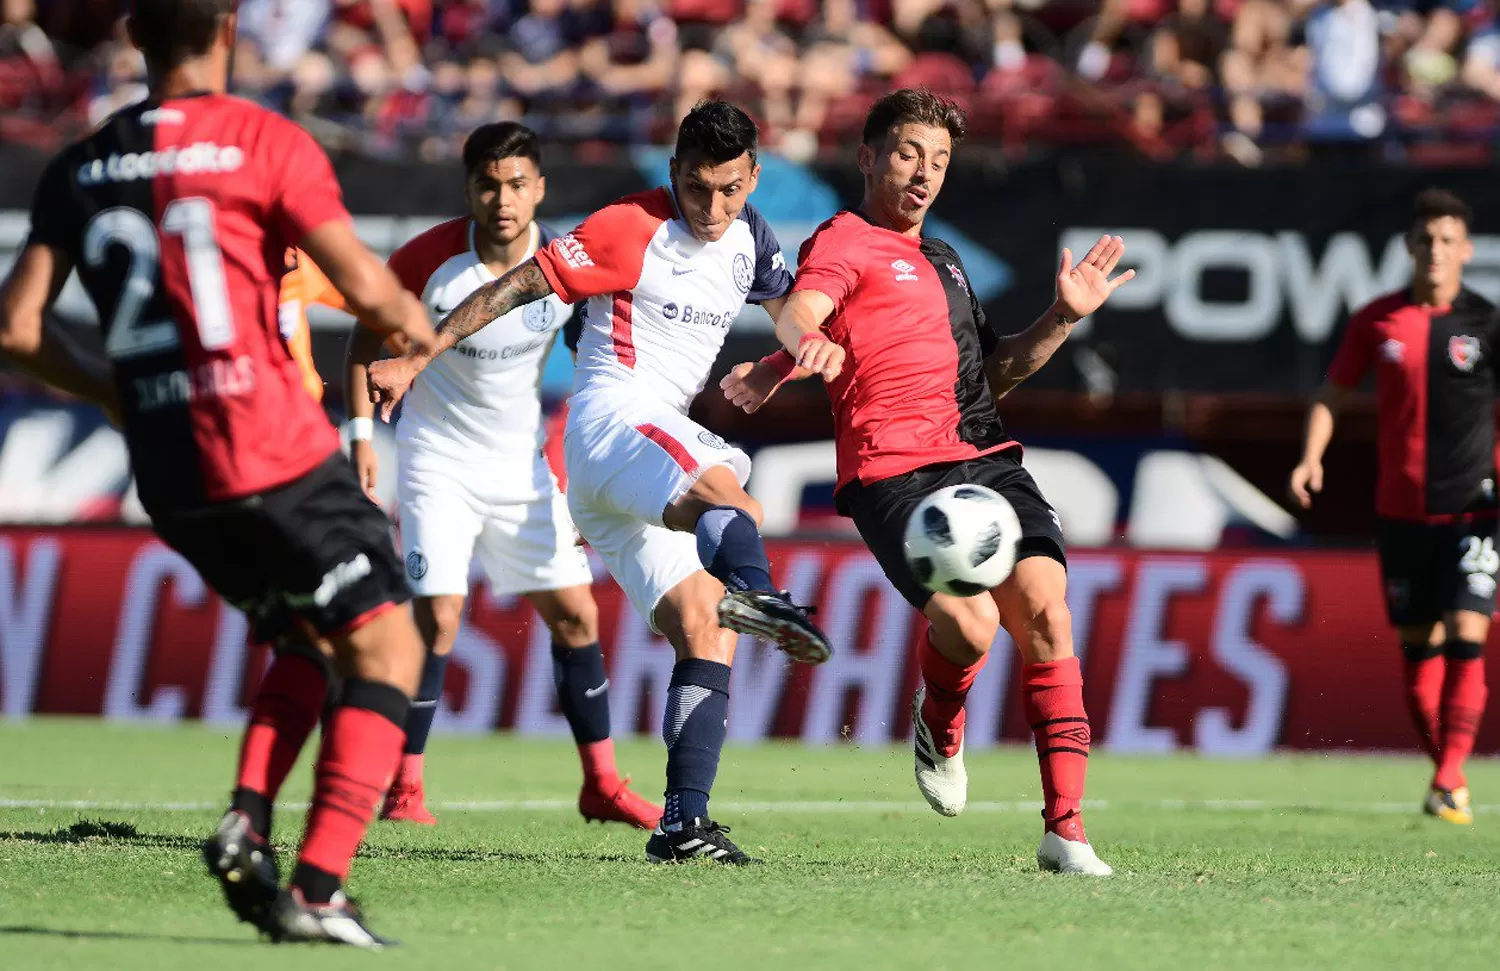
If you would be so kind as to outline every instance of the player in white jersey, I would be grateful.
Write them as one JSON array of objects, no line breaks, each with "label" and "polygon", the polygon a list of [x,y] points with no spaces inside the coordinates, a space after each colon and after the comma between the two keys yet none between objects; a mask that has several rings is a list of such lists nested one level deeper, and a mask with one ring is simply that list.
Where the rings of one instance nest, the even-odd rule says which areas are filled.
[{"label": "player in white jersey", "polygon": [[[384,805],[383,818],[432,824],[423,789],[423,752],[443,689],[447,660],[459,630],[475,551],[495,593],[524,595],[551,630],[555,685],[580,753],[585,775],[578,806],[585,819],[624,822],[651,830],[661,817],[661,809],[633,793],[616,769],[610,727],[606,671],[598,640],[598,611],[590,591],[592,570],[576,539],[567,504],[542,453],[542,418],[538,390],[543,364],[573,309],[556,294],[506,313],[431,364],[408,396],[397,429],[399,534],[418,625],[429,648],[421,686],[408,718],[405,754]],[[435,317],[440,319],[477,289],[533,257],[552,237],[533,218],[545,192],[537,135],[516,122],[482,125],[463,147],[469,215],[440,224],[399,248],[388,263],[406,288],[419,296]],[[366,394],[348,393],[352,457],[365,489],[373,495],[378,462],[371,440],[373,407]],[[380,354],[382,335],[360,327],[349,340],[349,389],[363,389],[367,366]]]},{"label": "player in white jersey", "polygon": [[[800,609],[774,589],[759,528],[760,508],[742,489],[750,468],[746,455],[686,417],[687,406],[704,385],[728,327],[747,300],[764,304],[775,317],[792,282],[773,232],[746,201],[758,177],[756,125],[739,109],[724,102],[704,102],[680,125],[669,187],[628,197],[603,209],[452,312],[439,330],[439,352],[469,337],[496,317],[555,295],[587,304],[565,443],[570,505],[576,524],[643,615],[677,651],[662,732],[668,748],[666,805],[662,822],[646,846],[654,863],[701,857],[727,863],[751,862],[708,814],[708,800],[725,736],[729,678],[737,631],[767,637],[796,659],[816,663],[829,657],[829,642]],[[372,366],[370,391],[388,413],[421,370],[442,356],[411,354]],[[817,373],[836,375],[836,364]]]}]

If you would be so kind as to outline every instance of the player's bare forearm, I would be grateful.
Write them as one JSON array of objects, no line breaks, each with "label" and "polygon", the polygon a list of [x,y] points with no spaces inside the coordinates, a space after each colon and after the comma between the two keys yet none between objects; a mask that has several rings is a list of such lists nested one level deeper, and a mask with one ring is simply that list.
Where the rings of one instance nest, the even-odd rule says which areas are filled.
[{"label": "player's bare forearm", "polygon": [[996,349],[985,361],[986,372],[992,392],[997,400],[1003,397],[1046,364],[1069,335],[1076,322],[1054,305],[1024,331],[1001,339]]},{"label": "player's bare forearm", "polygon": [[357,325],[352,329],[346,348],[346,414],[348,418],[372,418],[374,414],[374,405],[367,394],[360,392],[367,387],[367,376],[369,365],[379,357],[385,336],[364,326]]},{"label": "player's bare forearm", "polygon": [[1333,436],[1336,413],[1346,393],[1341,387],[1327,383],[1308,410],[1304,439],[1303,462],[1314,464],[1320,463]]},{"label": "player's bare forearm", "polygon": [[821,333],[821,327],[832,314],[835,308],[833,302],[829,297],[817,290],[801,290],[787,296],[778,312],[771,302],[766,303],[767,309],[775,318],[775,329],[777,338],[793,359],[797,357],[804,336]]},{"label": "player's bare forearm", "polygon": [[517,308],[547,297],[554,291],[534,259],[530,259],[511,270],[497,280],[478,289],[462,302],[446,317],[437,330],[437,346],[429,358],[445,351],[500,317]]}]

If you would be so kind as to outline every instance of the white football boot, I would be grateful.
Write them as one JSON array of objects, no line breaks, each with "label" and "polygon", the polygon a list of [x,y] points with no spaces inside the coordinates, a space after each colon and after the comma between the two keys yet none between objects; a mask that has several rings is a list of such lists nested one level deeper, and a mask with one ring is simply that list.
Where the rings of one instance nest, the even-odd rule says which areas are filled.
[{"label": "white football boot", "polygon": [[921,711],[925,695],[925,685],[919,685],[912,700],[912,713],[915,736],[914,743],[915,777],[919,789],[930,806],[941,815],[952,817],[959,815],[967,805],[967,774],[963,759],[963,742],[952,758],[942,756],[937,749],[930,730],[922,718]]},{"label": "white football boot", "polygon": [[1101,877],[1112,876],[1113,868],[1100,860],[1090,843],[1068,840],[1052,831],[1047,831],[1043,836],[1036,855],[1039,869],[1043,871]]}]

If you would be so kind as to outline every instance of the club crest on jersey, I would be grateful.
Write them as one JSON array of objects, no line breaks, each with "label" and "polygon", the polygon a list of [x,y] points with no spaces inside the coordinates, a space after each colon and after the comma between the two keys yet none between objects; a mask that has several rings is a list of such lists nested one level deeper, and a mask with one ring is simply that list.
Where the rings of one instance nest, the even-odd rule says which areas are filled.
[{"label": "club crest on jersey", "polygon": [[917,281],[919,278],[915,272],[916,267],[910,263],[904,260],[898,260],[891,263],[891,267],[896,273],[895,280],[900,281]]},{"label": "club crest on jersey", "polygon": [[753,268],[749,257],[743,253],[735,255],[733,263],[733,276],[736,287],[743,293],[748,293],[753,283]]},{"label": "club crest on jersey", "polygon": [[528,330],[539,333],[544,332],[551,328],[556,318],[556,311],[551,301],[545,299],[526,305],[523,311],[523,323]]},{"label": "club crest on jersey", "polygon": [[1479,339],[1475,337],[1463,335],[1450,337],[1448,345],[1448,356],[1454,367],[1463,372],[1472,372],[1474,368],[1479,362],[1482,354]]},{"label": "club crest on jersey", "polygon": [[1387,362],[1399,363],[1403,360],[1405,348],[1404,344],[1398,340],[1393,338],[1385,340],[1381,345],[1380,350],[1381,355]]},{"label": "club crest on jersey", "polygon": [[408,574],[412,580],[421,580],[428,573],[428,564],[425,555],[419,551],[411,551],[404,560]]},{"label": "club crest on jersey", "polygon": [[718,449],[728,449],[728,444],[726,440],[711,431],[704,430],[699,433],[697,437],[701,443],[711,448]]},{"label": "club crest on jersey", "polygon": [[970,290],[966,279],[962,271],[955,265],[951,264],[947,264],[947,268],[955,281],[967,294]]}]

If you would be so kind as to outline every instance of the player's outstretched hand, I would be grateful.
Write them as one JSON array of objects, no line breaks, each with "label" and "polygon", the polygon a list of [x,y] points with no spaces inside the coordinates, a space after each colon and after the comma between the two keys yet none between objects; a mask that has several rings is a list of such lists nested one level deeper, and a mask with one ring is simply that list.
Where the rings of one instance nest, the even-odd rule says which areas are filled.
[{"label": "player's outstretched hand", "polygon": [[845,357],[845,351],[841,346],[825,337],[820,333],[804,335],[799,345],[797,357],[797,365],[811,374],[820,375],[826,381],[833,381],[841,372]]},{"label": "player's outstretched hand", "polygon": [[1294,501],[1303,509],[1310,508],[1313,494],[1321,493],[1323,485],[1323,469],[1320,463],[1304,462],[1295,467],[1290,477],[1289,492]]},{"label": "player's outstretched hand", "polygon": [[379,504],[376,486],[378,475],[378,458],[373,442],[365,440],[351,442],[351,457],[360,486],[368,498],[374,503]]},{"label": "player's outstretched hand", "polygon": [[405,356],[372,362],[367,369],[367,386],[370,399],[378,408],[382,420],[390,422],[396,407],[410,388],[420,368],[413,358]]},{"label": "player's outstretched hand", "polygon": [[1121,237],[1107,235],[1102,237],[1075,266],[1069,249],[1063,248],[1056,284],[1057,310],[1074,322],[1098,310],[1114,291],[1134,277],[1135,271],[1130,269],[1112,279],[1111,276],[1124,254],[1126,245]]},{"label": "player's outstretched hand", "polygon": [[727,400],[747,413],[754,413],[773,395],[780,383],[780,378],[773,368],[756,362],[747,362],[736,366],[721,379],[720,386]]}]

